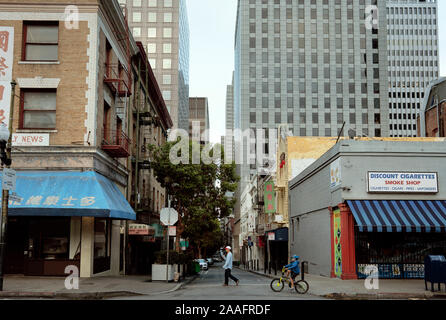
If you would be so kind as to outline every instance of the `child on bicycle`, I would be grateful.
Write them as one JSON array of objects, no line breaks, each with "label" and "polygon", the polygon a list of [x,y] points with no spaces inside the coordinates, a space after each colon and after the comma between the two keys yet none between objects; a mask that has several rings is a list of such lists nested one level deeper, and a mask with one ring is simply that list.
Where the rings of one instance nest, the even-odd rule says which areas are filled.
[{"label": "child on bicycle", "polygon": [[286,275],[290,278],[291,284],[291,288],[294,288],[294,280],[296,276],[300,274],[299,261],[299,256],[295,255],[294,255],[291,260],[291,263],[285,266],[285,270],[287,271]]}]

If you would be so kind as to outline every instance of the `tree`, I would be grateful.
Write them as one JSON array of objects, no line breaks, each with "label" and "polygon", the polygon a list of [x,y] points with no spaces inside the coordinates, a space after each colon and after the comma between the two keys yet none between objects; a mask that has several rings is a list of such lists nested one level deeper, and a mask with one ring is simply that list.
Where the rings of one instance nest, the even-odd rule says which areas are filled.
[{"label": "tree", "polygon": [[[196,246],[198,255],[201,256],[202,250],[216,245],[222,236],[218,219],[226,217],[231,214],[236,201],[227,197],[227,192],[235,192],[239,178],[235,172],[235,164],[224,164],[219,161],[208,162],[209,158],[217,157],[219,154],[225,156],[222,146],[218,144],[205,147],[190,141],[186,144],[180,137],[176,141],[167,143],[161,146],[149,145],[152,160],[151,164],[157,181],[165,188],[168,195],[172,195],[172,205],[179,213],[179,219],[177,225],[177,250],[179,250],[179,239],[183,236]],[[183,158],[182,162],[178,163],[172,162],[172,157]],[[197,149],[200,156],[197,160]],[[182,148],[179,147],[182,142]]]}]

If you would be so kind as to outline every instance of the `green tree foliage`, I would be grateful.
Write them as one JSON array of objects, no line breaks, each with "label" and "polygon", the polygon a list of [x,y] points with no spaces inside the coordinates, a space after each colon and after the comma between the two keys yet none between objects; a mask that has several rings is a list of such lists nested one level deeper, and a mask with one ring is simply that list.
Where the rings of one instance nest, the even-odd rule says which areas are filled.
[{"label": "green tree foliage", "polygon": [[221,150],[221,155],[220,159],[224,159],[223,148],[218,144],[209,149],[190,141],[188,153],[182,154],[187,149],[177,150],[176,156],[186,156],[183,163],[175,164],[170,161],[171,151],[180,142],[180,138],[174,142],[168,142],[160,147],[149,144],[152,159],[151,166],[158,182],[165,188],[168,194],[173,196],[171,205],[179,212],[179,220],[177,224],[177,247],[179,251],[179,237],[188,238],[192,246],[196,247],[196,252],[199,257],[208,249],[213,249],[221,245],[224,240],[218,219],[226,217],[231,214],[235,203],[235,199],[227,197],[227,194],[235,192],[239,178],[235,172],[235,164],[224,164],[220,161],[209,163],[200,156],[199,161],[195,156],[194,160],[198,163],[193,165],[193,150],[199,150],[200,154],[205,153],[211,158],[217,155],[216,151]]}]

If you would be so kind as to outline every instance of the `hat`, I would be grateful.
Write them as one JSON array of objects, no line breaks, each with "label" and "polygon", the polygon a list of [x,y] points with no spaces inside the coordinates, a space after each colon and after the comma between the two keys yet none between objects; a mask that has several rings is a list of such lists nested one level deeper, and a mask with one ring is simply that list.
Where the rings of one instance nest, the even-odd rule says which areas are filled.
[{"label": "hat", "polygon": [[230,246],[226,246],[225,249],[227,249],[231,250],[231,247]]},{"label": "hat", "polygon": [[295,259],[299,259],[299,256],[295,255],[292,257]]}]

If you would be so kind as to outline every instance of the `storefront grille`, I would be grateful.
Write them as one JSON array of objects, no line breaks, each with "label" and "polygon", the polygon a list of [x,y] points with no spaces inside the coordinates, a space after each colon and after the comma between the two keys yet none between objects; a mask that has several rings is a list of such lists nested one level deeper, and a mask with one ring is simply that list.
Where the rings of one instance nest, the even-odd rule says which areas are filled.
[{"label": "storefront grille", "polygon": [[446,255],[446,233],[365,233],[356,231],[355,234],[357,271],[358,278],[365,278],[371,274],[365,272],[366,265],[374,265],[378,267],[379,278],[386,279],[401,279],[424,278],[424,259],[426,255]]}]

